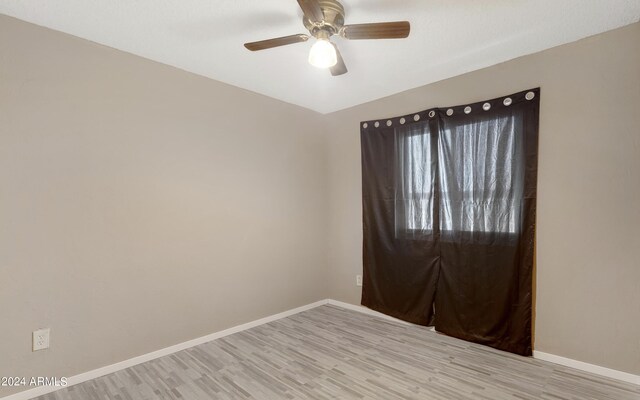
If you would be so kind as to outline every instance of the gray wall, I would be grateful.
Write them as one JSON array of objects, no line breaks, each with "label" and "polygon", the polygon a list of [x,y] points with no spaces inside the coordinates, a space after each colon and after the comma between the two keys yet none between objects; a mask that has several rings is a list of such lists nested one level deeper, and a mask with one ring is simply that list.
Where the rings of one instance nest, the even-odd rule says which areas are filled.
[{"label": "gray wall", "polygon": [[[326,191],[324,145],[319,127],[321,115],[83,40],[0,16],[0,376],[70,376],[325,298]],[[31,353],[31,331],[39,327],[51,327],[51,350]],[[0,398],[14,390],[0,387]]]},{"label": "gray wall", "polygon": [[327,116],[329,187],[329,243],[328,262],[330,298],[358,304],[361,291],[355,285],[355,275],[362,272],[361,245],[361,186],[359,121],[396,116],[437,106],[449,106],[479,101],[534,87],[541,86],[537,252],[537,293],[535,349],[640,375],[640,23],[624,28],[409,91]]}]

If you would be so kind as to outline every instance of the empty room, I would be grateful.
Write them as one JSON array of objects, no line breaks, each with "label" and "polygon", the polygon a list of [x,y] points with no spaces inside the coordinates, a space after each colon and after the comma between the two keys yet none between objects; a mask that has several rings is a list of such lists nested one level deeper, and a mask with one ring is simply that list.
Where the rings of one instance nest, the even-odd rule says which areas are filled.
[{"label": "empty room", "polygon": [[0,0],[0,400],[410,399],[441,400],[640,400],[640,0]]}]

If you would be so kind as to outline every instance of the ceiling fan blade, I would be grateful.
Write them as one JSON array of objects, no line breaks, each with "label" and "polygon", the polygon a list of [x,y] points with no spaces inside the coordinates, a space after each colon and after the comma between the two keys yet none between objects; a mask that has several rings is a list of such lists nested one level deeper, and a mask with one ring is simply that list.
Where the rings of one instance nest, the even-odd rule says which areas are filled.
[{"label": "ceiling fan blade", "polygon": [[286,45],[308,41],[309,36],[304,34],[296,34],[298,35],[293,35],[254,42],[244,44],[245,48],[251,51],[255,51],[267,49]]},{"label": "ceiling fan blade", "polygon": [[409,36],[410,30],[410,23],[407,21],[400,21],[396,22],[374,23],[347,25],[343,27],[342,34],[345,38],[353,40],[368,39],[382,39],[405,38]]},{"label": "ceiling fan blade", "polygon": [[307,19],[308,19],[312,22],[320,22],[324,20],[324,14],[320,5],[317,0],[298,0],[299,5]]},{"label": "ceiling fan blade", "polygon": [[348,71],[340,52],[336,44],[332,43],[332,44],[336,51],[337,59],[337,64],[330,68],[331,75],[333,76],[338,76],[347,73]]}]

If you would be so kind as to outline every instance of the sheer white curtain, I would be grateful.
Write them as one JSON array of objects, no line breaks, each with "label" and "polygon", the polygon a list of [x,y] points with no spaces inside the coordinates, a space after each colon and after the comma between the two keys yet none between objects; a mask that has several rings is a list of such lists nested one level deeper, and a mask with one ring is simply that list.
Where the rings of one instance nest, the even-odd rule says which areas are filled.
[{"label": "sheer white curtain", "polygon": [[484,118],[479,118],[465,124],[451,123],[445,120],[439,132],[431,132],[427,123],[413,125],[395,129],[396,184],[395,191],[395,217],[396,237],[424,237],[433,233],[435,220],[434,206],[435,190],[438,190],[439,215],[438,228],[443,235],[448,236],[464,233],[466,237],[473,237],[475,233],[481,233],[484,239],[492,234],[514,234],[520,231],[524,171],[522,164],[522,122],[511,113]]},{"label": "sheer white curtain", "polygon": [[434,221],[434,191],[436,163],[437,159],[433,153],[436,149],[435,140],[430,131],[428,124],[415,124],[405,128],[396,129],[395,134],[396,177],[395,198],[395,217],[396,237],[419,237],[432,234]]},{"label": "sheer white curtain", "polygon": [[445,119],[438,143],[440,198],[440,226],[442,231],[451,233],[464,232],[469,233],[500,234],[520,232],[521,225],[521,209],[524,175],[523,160],[522,122],[511,113],[484,118],[479,118],[462,125],[450,123]]}]

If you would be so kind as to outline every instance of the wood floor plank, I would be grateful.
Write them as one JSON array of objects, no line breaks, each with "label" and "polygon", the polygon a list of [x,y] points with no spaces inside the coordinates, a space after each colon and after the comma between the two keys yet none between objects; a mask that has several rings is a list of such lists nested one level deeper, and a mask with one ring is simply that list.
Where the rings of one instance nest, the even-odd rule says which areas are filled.
[{"label": "wood floor plank", "polygon": [[441,335],[423,327],[403,324],[333,306],[327,305],[244,331],[37,398],[37,400],[122,400],[289,399],[359,399],[506,400],[640,400],[640,387],[531,358],[522,357]]}]

